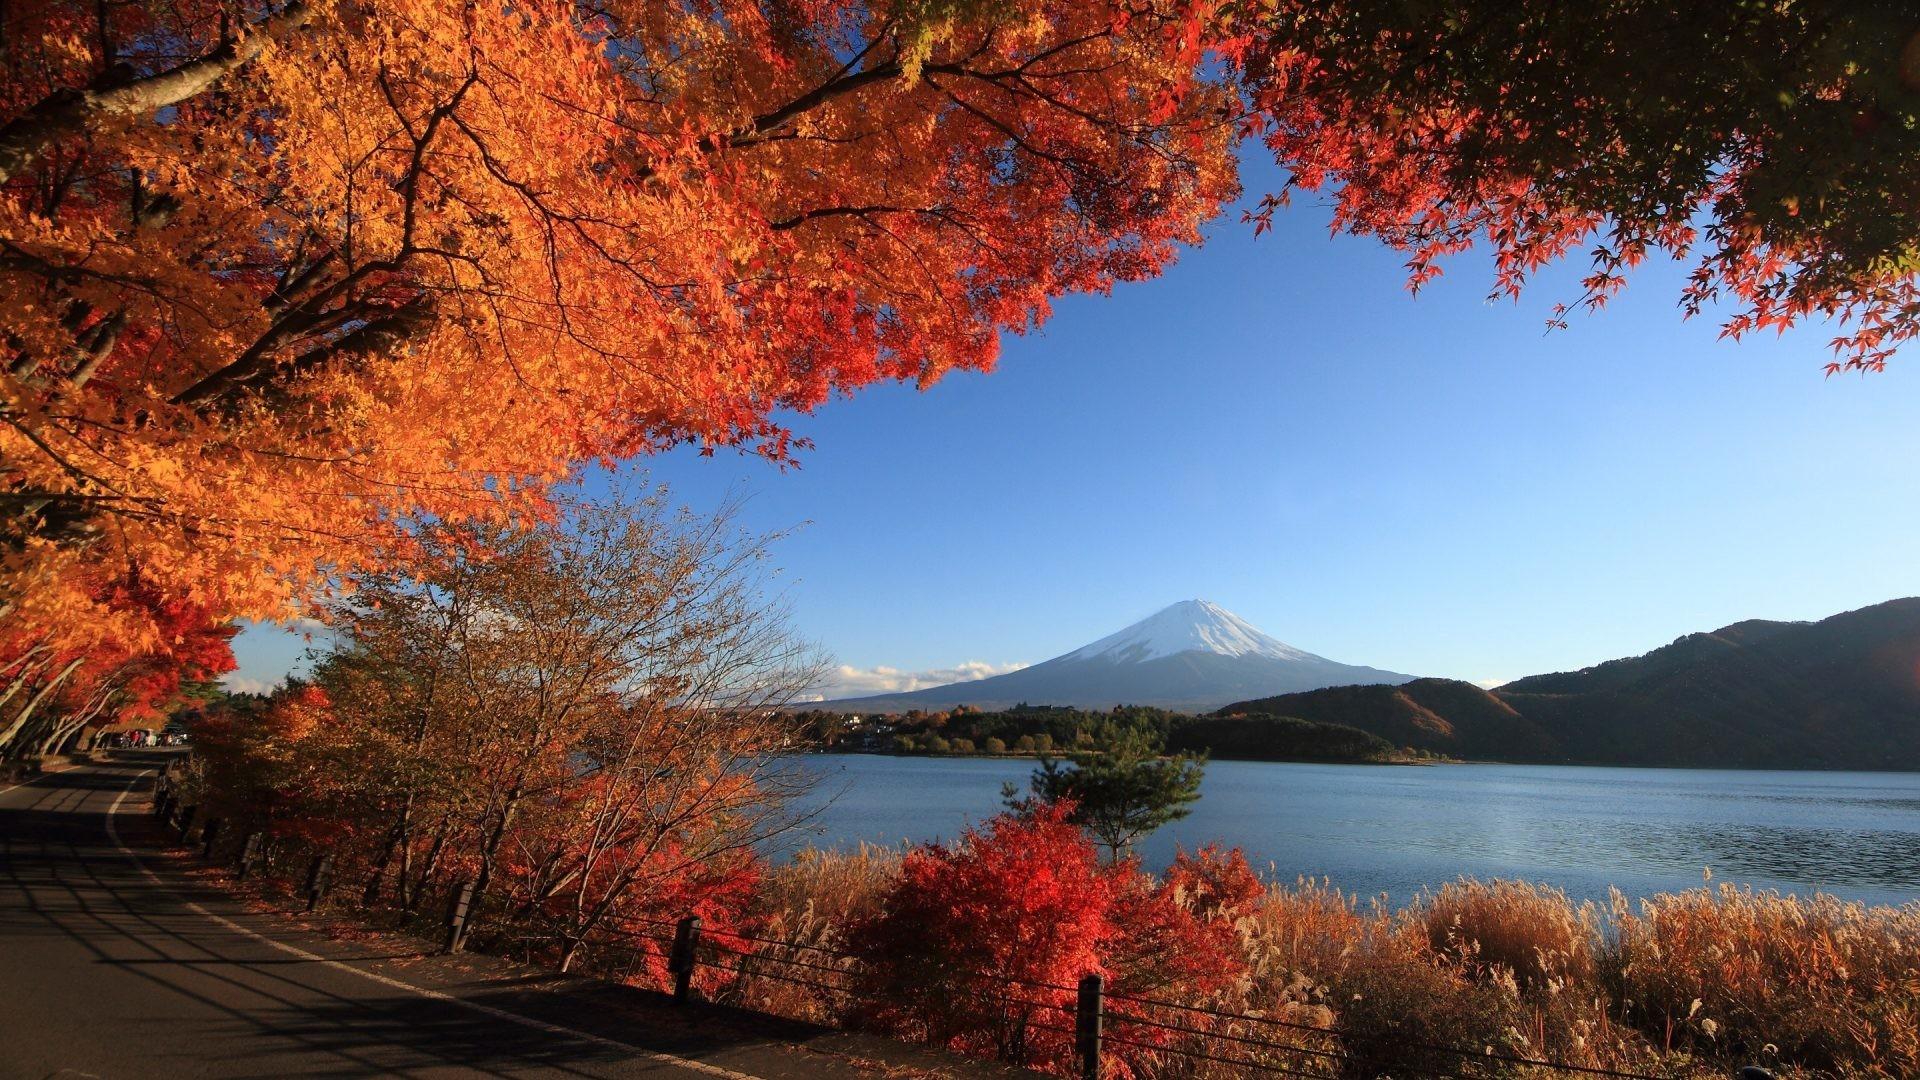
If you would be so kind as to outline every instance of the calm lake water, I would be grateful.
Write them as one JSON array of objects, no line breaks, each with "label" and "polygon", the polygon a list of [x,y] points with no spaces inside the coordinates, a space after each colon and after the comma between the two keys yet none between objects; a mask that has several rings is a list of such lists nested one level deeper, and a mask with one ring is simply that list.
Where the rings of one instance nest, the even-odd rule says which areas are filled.
[{"label": "calm lake water", "polygon": [[[1404,901],[1420,889],[1461,876],[1520,878],[1551,883],[1576,897],[1604,900],[1609,884],[1635,896],[1698,886],[1707,867],[1715,879],[1805,895],[1817,890],[1880,904],[1920,900],[1920,774],[1632,769],[1489,765],[1379,767],[1218,761],[1209,764],[1201,798],[1190,816],[1150,837],[1139,851],[1150,867],[1164,866],[1176,848],[1215,841],[1242,846],[1255,867],[1284,878],[1326,877],[1343,890]],[[946,839],[999,809],[1001,782],[1025,783],[1033,763],[1014,759],[945,759],[867,755],[812,755],[803,763],[820,781],[809,803],[820,811],[808,841],[824,847]]]}]

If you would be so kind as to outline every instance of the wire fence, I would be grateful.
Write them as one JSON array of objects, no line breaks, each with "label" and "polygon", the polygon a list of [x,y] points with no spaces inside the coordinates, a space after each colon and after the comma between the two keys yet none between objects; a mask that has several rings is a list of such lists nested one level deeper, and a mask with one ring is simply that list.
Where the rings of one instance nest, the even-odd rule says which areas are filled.
[{"label": "wire fence", "polygon": [[[1108,987],[1104,976],[1092,975],[1074,985],[975,972],[957,974],[957,980],[978,986],[979,1012],[999,1015],[1015,1064],[1049,1057],[1071,1059],[1081,1076],[1100,1076],[1100,1063],[1123,1056],[1133,1075],[1196,1075],[1265,1075],[1315,1080],[1350,1080],[1383,1076],[1460,1080],[1519,1075],[1607,1078],[1611,1080],[1673,1080],[1673,1076],[1584,1065],[1481,1048],[1467,1048],[1393,1034],[1361,1031],[1184,1003]],[[737,997],[752,979],[803,988],[844,1004],[883,1004],[872,987],[862,984],[859,955],[842,949],[703,925],[698,919],[667,920],[641,917],[629,921],[646,927],[604,931],[610,942],[644,943],[675,980],[690,984],[700,968],[721,972],[737,981],[730,991]],[[1034,1032],[1053,1041],[1050,1055],[1029,1036]],[[672,961],[676,954],[689,958],[677,968]]]}]

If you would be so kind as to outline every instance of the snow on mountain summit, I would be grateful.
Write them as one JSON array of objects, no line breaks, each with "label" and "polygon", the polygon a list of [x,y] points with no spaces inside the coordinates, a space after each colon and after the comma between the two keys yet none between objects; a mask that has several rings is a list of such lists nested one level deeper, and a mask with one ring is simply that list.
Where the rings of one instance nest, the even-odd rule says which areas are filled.
[{"label": "snow on mountain summit", "polygon": [[1309,660],[1318,658],[1267,635],[1242,618],[1209,601],[1196,599],[1176,603],[1130,626],[1061,657],[1082,660],[1101,658],[1116,662],[1139,662],[1195,651],[1230,657],[1256,656],[1282,660]]},{"label": "snow on mountain summit", "polygon": [[1113,634],[1050,660],[986,678],[898,693],[836,700],[834,706],[871,714],[953,708],[963,704],[985,709],[1013,707],[1022,704],[1107,709],[1124,703],[1198,712],[1216,709],[1228,703],[1325,687],[1409,682],[1413,676],[1365,666],[1342,663],[1309,653],[1273,638],[1222,607],[1203,599],[1179,602]]}]

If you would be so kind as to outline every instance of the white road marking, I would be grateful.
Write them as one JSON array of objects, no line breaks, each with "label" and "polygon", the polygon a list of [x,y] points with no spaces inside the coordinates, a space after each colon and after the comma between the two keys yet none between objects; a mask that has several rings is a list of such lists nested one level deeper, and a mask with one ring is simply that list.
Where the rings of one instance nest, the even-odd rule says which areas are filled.
[{"label": "white road marking", "polygon": [[307,961],[364,978],[382,985],[465,1008],[492,1017],[551,1034],[566,1036],[634,1054],[659,1063],[687,1069],[730,1080],[764,1080],[760,1077],[697,1060],[657,1051],[540,1020],[415,985],[331,959],[267,937],[212,912],[182,896],[165,884],[121,838],[114,819],[122,803],[148,770],[135,775],[134,780],[115,798],[106,815],[106,831],[113,844],[148,880],[175,896],[185,907],[231,931]]}]

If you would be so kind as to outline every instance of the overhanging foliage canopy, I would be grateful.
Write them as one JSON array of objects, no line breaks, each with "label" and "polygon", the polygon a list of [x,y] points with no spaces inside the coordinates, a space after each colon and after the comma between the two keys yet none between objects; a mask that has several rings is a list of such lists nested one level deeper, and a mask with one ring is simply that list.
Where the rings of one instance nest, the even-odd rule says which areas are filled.
[{"label": "overhanging foliage canopy", "polygon": [[1879,368],[1920,326],[1920,14],[1889,0],[1590,0],[1074,1],[620,0],[461,5],[403,0],[46,2],[0,12],[0,571],[10,635],[21,648],[53,638],[151,639],[156,628],[99,600],[131,582],[226,617],[291,615],[315,581],[405,555],[405,521],[540,513],[546,488],[574,468],[689,440],[792,453],[778,416],[871,383],[991,367],[1001,335],[1044,320],[1054,297],[1154,275],[1235,195],[1235,141],[1257,137],[1289,171],[1288,186],[1331,191],[1337,225],[1405,249],[1416,286],[1467,245],[1491,244],[1503,293],[1552,260],[1589,253],[1588,304],[1612,296],[1631,267],[1662,249],[1696,260],[1684,305],[1730,304],[1729,333],[1835,318],[1839,367]]}]

